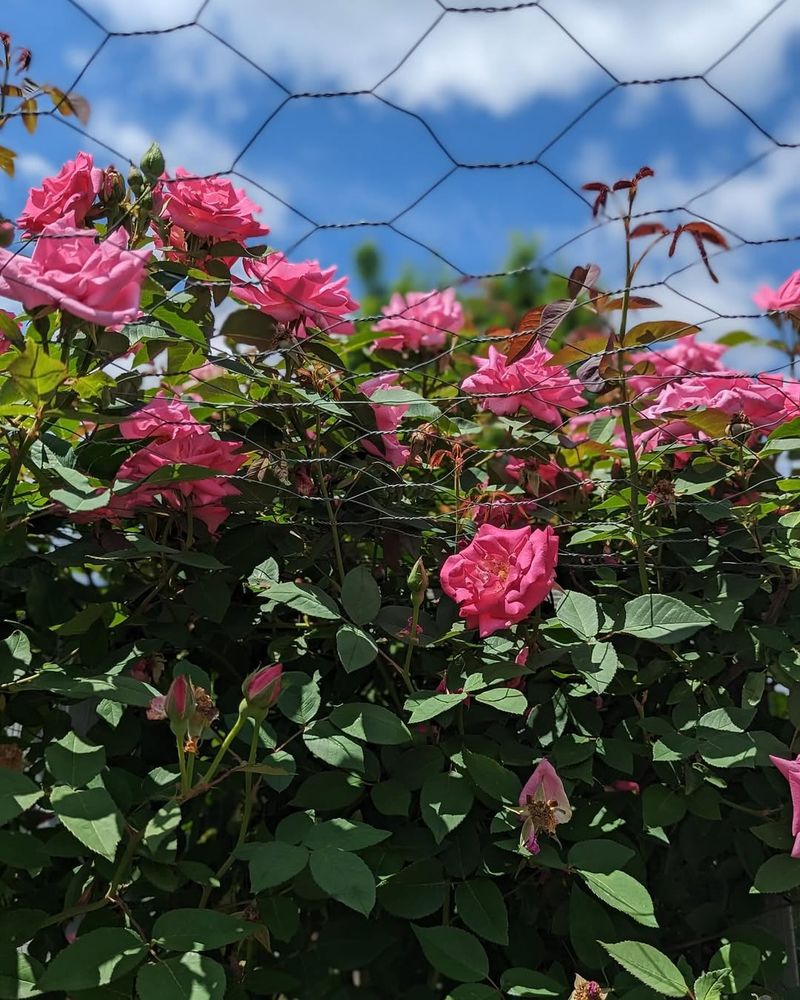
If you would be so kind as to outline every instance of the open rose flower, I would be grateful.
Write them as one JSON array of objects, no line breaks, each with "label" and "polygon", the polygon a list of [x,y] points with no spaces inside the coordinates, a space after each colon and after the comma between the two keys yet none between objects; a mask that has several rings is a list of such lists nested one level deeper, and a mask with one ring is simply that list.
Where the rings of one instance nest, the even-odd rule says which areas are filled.
[{"label": "open rose flower", "polygon": [[236,281],[234,292],[239,299],[253,305],[279,322],[286,324],[297,323],[316,326],[328,332],[339,333],[351,333],[354,327],[342,318],[359,308],[358,304],[347,291],[347,277],[334,278],[336,267],[323,269],[317,261],[311,260],[294,263],[287,261],[282,253],[275,252],[259,260],[245,258],[243,265],[248,281]]},{"label": "open rose flower", "polygon": [[149,437],[160,440],[167,440],[184,435],[203,434],[209,430],[209,425],[199,423],[185,404],[176,399],[159,395],[154,397],[144,406],[120,424],[120,432],[123,438],[131,440],[144,439]]},{"label": "open rose flower", "polygon": [[795,838],[791,854],[792,858],[800,858],[800,756],[793,761],[770,755],[770,759],[789,783],[792,806],[792,817],[791,834]]},{"label": "open rose flower", "polygon": [[482,638],[523,620],[547,597],[554,583],[558,551],[558,539],[551,527],[535,530],[528,527],[506,529],[483,523],[466,548],[447,558],[440,571],[441,589],[459,605],[460,614],[470,628],[478,628]]},{"label": "open rose flower", "polygon": [[[401,444],[395,432],[399,426],[405,413],[408,409],[408,405],[399,405],[376,403],[372,407],[381,442],[382,449],[376,444],[366,439],[362,440],[362,445],[367,452],[383,459],[396,468],[400,468],[408,462],[410,455],[410,447]],[[370,398],[377,390],[390,388],[396,385],[400,376],[395,373],[387,373],[364,381],[359,386],[360,391]]]},{"label": "open rose flower", "polygon": [[629,357],[631,365],[646,363],[652,370],[646,374],[632,375],[628,377],[628,387],[637,394],[651,393],[663,388],[671,382],[695,376],[725,371],[725,367],[720,360],[726,350],[726,346],[712,342],[698,342],[694,334],[680,339],[670,347],[647,350],[632,353]]},{"label": "open rose flower", "polygon": [[540,848],[538,837],[542,831],[549,836],[555,837],[558,825],[569,821],[573,813],[562,782],[551,763],[544,758],[537,766],[524,786],[519,797],[519,814],[523,822],[519,845],[526,848],[531,854],[539,854]]},{"label": "open rose flower", "polygon": [[791,275],[776,289],[772,289],[768,286],[762,286],[753,294],[753,300],[758,307],[766,312],[776,311],[781,312],[793,311],[800,308],[800,269]]},{"label": "open rose flower", "polygon": [[75,159],[64,164],[58,174],[43,181],[41,188],[32,188],[16,224],[30,234],[41,233],[45,227],[71,214],[76,225],[83,223],[100,189],[103,179],[103,170],[94,166],[92,155],[81,151]]},{"label": "open rose flower", "polygon": [[20,303],[29,311],[41,307],[58,308],[97,325],[118,327],[135,319],[140,313],[139,307],[141,288],[146,276],[146,265],[151,253],[147,250],[130,250],[126,248],[127,235],[121,228],[100,242],[96,230],[76,228],[73,216],[45,227],[30,258],[0,250],[0,293]]},{"label": "open rose flower", "polygon": [[549,351],[537,343],[528,355],[512,363],[494,346],[489,346],[488,358],[475,358],[479,370],[465,379],[460,388],[466,393],[479,397],[479,407],[499,415],[513,415],[523,408],[542,422],[555,426],[562,424],[562,412],[573,413],[585,406],[581,383],[571,377],[564,366],[548,364],[552,357]]},{"label": "open rose flower", "polygon": [[228,178],[220,177],[195,177],[183,168],[177,168],[174,178],[162,177],[154,191],[154,205],[160,216],[180,229],[209,243],[228,241],[242,243],[250,237],[266,235],[270,229],[256,220],[254,216],[261,212],[261,207],[249,199],[243,190],[236,189]]},{"label": "open rose flower", "polygon": [[375,325],[375,332],[386,332],[390,335],[376,340],[376,347],[384,349],[418,351],[422,349],[439,349],[445,345],[448,335],[460,331],[464,324],[463,310],[456,298],[454,289],[447,289],[441,292],[409,292],[404,296],[398,293],[392,295],[389,304],[384,306],[382,311],[387,315]]}]

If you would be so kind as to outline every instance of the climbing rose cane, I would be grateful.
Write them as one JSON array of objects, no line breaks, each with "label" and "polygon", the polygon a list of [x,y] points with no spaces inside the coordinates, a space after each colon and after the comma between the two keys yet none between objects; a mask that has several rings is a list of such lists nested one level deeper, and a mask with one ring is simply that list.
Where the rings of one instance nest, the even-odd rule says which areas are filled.
[{"label": "climbing rose cane", "polygon": [[526,848],[531,854],[537,854],[541,851],[537,835],[542,831],[551,836],[555,836],[557,825],[568,822],[572,815],[572,810],[562,782],[552,765],[545,759],[539,763],[520,793],[519,802],[520,808],[519,813],[523,820],[523,825],[520,837],[520,846]]},{"label": "climbing rose cane", "polygon": [[558,551],[558,539],[551,527],[535,530],[528,527],[506,529],[483,523],[473,539],[463,550],[448,557],[440,572],[441,589],[459,605],[460,613],[470,628],[478,627],[481,638],[523,620],[548,596],[554,582]]}]

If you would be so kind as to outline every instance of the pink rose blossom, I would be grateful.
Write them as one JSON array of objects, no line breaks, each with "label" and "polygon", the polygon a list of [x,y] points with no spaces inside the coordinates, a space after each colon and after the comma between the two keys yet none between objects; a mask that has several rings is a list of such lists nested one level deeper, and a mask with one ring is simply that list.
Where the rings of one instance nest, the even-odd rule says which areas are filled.
[{"label": "pink rose blossom", "polygon": [[562,782],[552,765],[545,758],[537,766],[524,786],[519,796],[520,816],[524,820],[519,844],[533,854],[537,854],[541,851],[537,836],[543,831],[550,836],[555,836],[557,825],[568,822],[572,815],[572,810]]},{"label": "pink rose blossom", "polygon": [[558,551],[558,539],[551,527],[535,530],[528,527],[506,529],[484,524],[465,548],[447,558],[440,571],[441,589],[459,605],[460,613],[469,628],[478,628],[481,638],[523,620],[547,597],[554,583]]},{"label": "pink rose blossom", "polygon": [[159,395],[154,397],[143,407],[120,424],[120,432],[123,438],[131,440],[144,439],[149,437],[159,440],[169,440],[176,437],[194,434],[203,434],[209,430],[209,425],[199,423],[185,404],[176,399]]},{"label": "pink rose blossom", "polygon": [[227,178],[215,176],[209,177],[195,177],[183,168],[177,168],[174,178],[162,177],[154,192],[155,209],[163,218],[187,232],[208,242],[232,241],[242,243],[246,238],[267,235],[269,228],[256,221],[254,217],[262,208],[250,200],[243,190],[237,190]]},{"label": "pink rose blossom", "polygon": [[148,250],[126,250],[126,234],[121,228],[99,243],[96,230],[75,228],[72,216],[46,226],[39,238],[30,259],[0,250],[0,293],[23,304],[28,311],[41,307],[58,308],[97,325],[120,326],[133,320],[140,314],[139,304],[141,288],[146,276],[146,265],[150,255]]},{"label": "pink rose blossom", "polygon": [[[408,405],[377,404],[371,405],[373,411],[383,450],[369,440],[362,440],[363,448],[371,454],[383,459],[396,468],[404,467],[410,456],[410,448],[401,444],[395,433],[408,409]],[[361,392],[370,397],[379,390],[394,387],[400,378],[397,373],[385,373],[362,382],[359,387]]]},{"label": "pink rose blossom", "polygon": [[607,786],[606,790],[636,795],[640,795],[640,787],[638,782],[631,780],[619,779],[611,782],[610,786]]},{"label": "pink rose blossom", "polygon": [[350,295],[346,287],[347,277],[334,278],[336,267],[322,269],[318,261],[312,260],[295,263],[287,261],[282,253],[275,252],[262,259],[244,259],[243,266],[249,282],[235,281],[235,295],[243,301],[253,305],[279,322],[286,324],[297,322],[313,325],[329,332],[338,333],[352,332],[352,325],[341,319],[359,308],[358,304]]},{"label": "pink rose blossom", "polygon": [[770,755],[770,759],[789,783],[792,806],[792,819],[791,834],[795,838],[791,854],[792,858],[800,858],[800,756],[793,761]]},{"label": "pink rose blossom", "polygon": [[675,381],[699,375],[705,375],[726,370],[720,359],[726,350],[724,345],[711,342],[698,342],[694,334],[680,339],[670,347],[662,349],[657,348],[632,353],[629,360],[632,365],[646,363],[654,370],[650,373],[628,376],[628,385],[634,393],[639,394],[656,391]]},{"label": "pink rose blossom", "polygon": [[462,381],[461,388],[464,392],[479,397],[479,407],[499,415],[511,415],[524,407],[532,416],[555,427],[562,423],[562,411],[572,412],[585,406],[581,382],[572,378],[564,366],[547,364],[553,356],[542,345],[536,344],[528,355],[517,361],[509,364],[506,357],[495,346],[490,346],[487,358],[475,358],[479,370]]},{"label": "pink rose blossom", "polygon": [[161,721],[166,720],[167,716],[165,707],[166,695],[157,695],[151,699],[146,709],[146,718],[151,721]]},{"label": "pink rose blossom", "polygon": [[784,312],[792,311],[800,307],[800,269],[791,275],[776,290],[766,286],[762,286],[754,293],[753,298],[756,305],[765,312],[779,311]]},{"label": "pink rose blossom", "polygon": [[376,340],[376,347],[384,349],[418,351],[424,348],[437,349],[443,347],[449,334],[458,332],[464,325],[463,310],[455,295],[455,290],[451,288],[440,292],[409,292],[404,296],[398,293],[393,294],[388,305],[382,308],[387,315],[375,325],[375,332],[390,332],[390,336]]},{"label": "pink rose blossom", "polygon": [[655,403],[642,411],[641,416],[646,420],[655,422],[659,425],[638,435],[636,444],[644,450],[657,446],[681,442],[691,443],[708,438],[705,434],[685,419],[684,414],[706,409],[719,411],[732,418],[742,415],[753,427],[753,434],[765,434],[784,421],[800,414],[796,383],[768,377],[753,378],[742,375],[707,375],[669,384],[659,395]]},{"label": "pink rose blossom", "polygon": [[58,174],[43,181],[42,187],[31,189],[26,203],[17,221],[18,226],[31,234],[40,233],[50,224],[57,223],[64,217],[71,214],[75,225],[80,225],[85,219],[100,189],[103,178],[103,170],[94,167],[92,155],[81,151],[75,159],[64,164]]}]

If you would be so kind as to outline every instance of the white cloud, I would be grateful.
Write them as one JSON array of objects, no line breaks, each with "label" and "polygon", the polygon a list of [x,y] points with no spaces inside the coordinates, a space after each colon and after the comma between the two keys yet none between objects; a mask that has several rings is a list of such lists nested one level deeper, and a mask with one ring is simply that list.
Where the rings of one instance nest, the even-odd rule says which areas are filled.
[{"label": "white cloud", "polygon": [[17,155],[15,163],[17,174],[26,181],[34,183],[55,173],[58,168],[47,158],[35,152],[25,152]]},{"label": "white cloud", "polygon": [[[509,113],[535,97],[576,95],[587,88],[613,82],[580,45],[620,80],[648,79],[704,73],[772,8],[774,0],[670,0],[669,4],[626,0],[544,0],[543,7],[488,14],[448,12],[423,39],[443,10],[432,0],[406,0],[402,3],[377,3],[373,0],[295,0],[279,3],[256,0],[211,0],[199,19],[288,86],[300,90],[373,88],[423,38],[404,64],[383,83],[379,93],[412,109],[439,108],[460,100],[498,114]],[[800,31],[800,4],[787,4],[768,18],[737,50],[710,72],[710,81],[754,109],[765,106],[786,79],[793,46]],[[92,0],[90,7],[114,30],[163,29],[194,18],[200,0],[140,0],[134,5],[117,0]],[[721,115],[731,110],[703,85],[680,89],[698,116]],[[221,49],[196,82],[199,87],[210,76],[218,85],[225,76],[231,86],[240,68]],[[200,45],[195,28],[172,36],[182,46]],[[181,60],[162,66],[164,73],[183,73]],[[637,101],[639,88],[629,88],[630,100]],[[564,26],[558,28],[548,12]]]}]

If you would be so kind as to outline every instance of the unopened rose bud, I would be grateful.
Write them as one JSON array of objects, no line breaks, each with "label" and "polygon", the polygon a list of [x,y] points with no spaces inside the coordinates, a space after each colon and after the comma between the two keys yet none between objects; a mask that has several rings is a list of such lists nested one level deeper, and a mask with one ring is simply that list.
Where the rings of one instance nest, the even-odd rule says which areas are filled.
[{"label": "unopened rose bud", "polygon": [[104,203],[108,205],[115,205],[120,203],[125,197],[125,184],[122,176],[115,166],[111,165],[104,170],[100,193],[101,198]]},{"label": "unopened rose bud", "polygon": [[281,691],[283,666],[280,662],[259,669],[251,673],[245,680],[242,685],[243,700],[240,706],[240,712],[244,715],[249,715],[255,717],[263,717],[277,701]]},{"label": "unopened rose bud", "polygon": [[135,195],[139,196],[143,190],[145,178],[141,170],[140,169],[132,165],[128,173],[128,184]]},{"label": "unopened rose bud", "polygon": [[179,675],[172,682],[167,692],[164,703],[164,711],[176,736],[183,737],[188,729],[189,722],[195,710],[195,697],[191,683],[185,675]]},{"label": "unopened rose bud", "polygon": [[7,248],[13,243],[15,232],[13,223],[10,220],[4,219],[0,223],[0,248]]},{"label": "unopened rose bud", "polygon": [[408,577],[408,584],[411,594],[412,602],[415,606],[419,606],[422,602],[427,589],[429,580],[428,575],[421,558],[416,561]]},{"label": "unopened rose bud", "polygon": [[148,180],[156,180],[164,173],[165,167],[165,162],[163,154],[158,143],[153,142],[143,156],[140,162],[141,171]]}]

